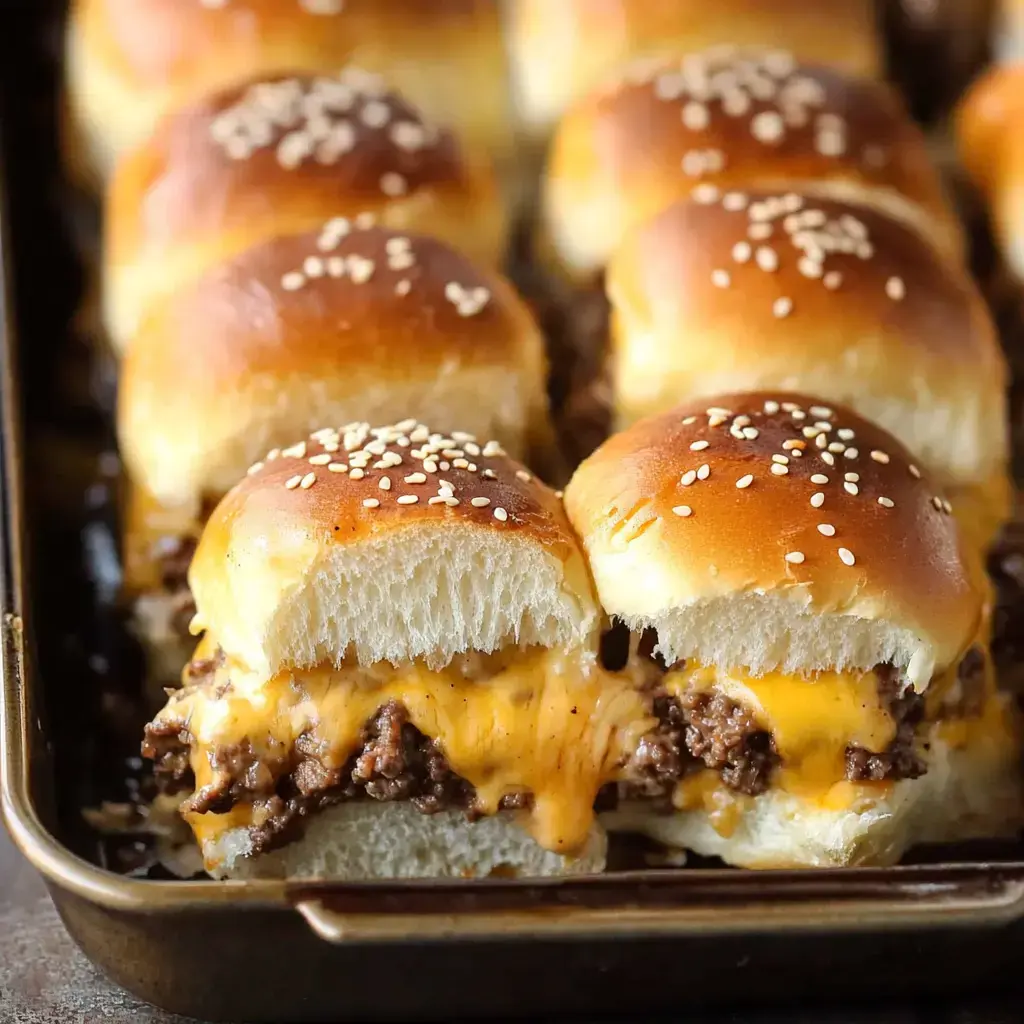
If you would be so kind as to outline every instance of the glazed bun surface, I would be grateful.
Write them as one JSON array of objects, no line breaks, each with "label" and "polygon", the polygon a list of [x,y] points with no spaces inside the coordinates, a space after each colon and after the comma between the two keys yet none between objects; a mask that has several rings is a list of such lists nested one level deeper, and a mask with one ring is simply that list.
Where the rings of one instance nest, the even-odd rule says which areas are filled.
[{"label": "glazed bun surface", "polygon": [[441,429],[457,425],[498,439],[518,456],[543,435],[547,425],[546,366],[542,336],[524,302],[498,273],[477,266],[440,241],[335,219],[313,233],[266,242],[216,268],[151,312],[123,361],[118,407],[118,426],[122,453],[131,477],[164,505],[196,507],[204,497],[219,497],[268,449],[328,423],[356,418],[385,423],[408,413],[430,419]]},{"label": "glazed bun surface", "polygon": [[273,673],[282,668],[338,664],[349,654],[365,665],[423,658],[432,667],[442,667],[457,654],[471,650],[488,653],[513,644],[571,648],[590,642],[599,617],[584,561],[558,497],[495,444],[458,431],[446,436],[410,420],[373,430],[363,423],[320,432],[292,447],[273,452],[222,500],[205,528],[189,574],[200,626],[216,637],[226,651],[254,669]]},{"label": "glazed bun surface", "polygon": [[660,649],[669,663],[688,658],[727,670],[801,672],[874,668],[888,662],[907,672],[916,686],[926,687],[934,672],[951,665],[974,639],[982,616],[983,593],[947,503],[901,445],[886,432],[846,410],[795,393],[728,394],[694,401],[639,423],[612,438],[580,466],[565,493],[567,512],[582,541],[605,609],[637,630],[656,627]]},{"label": "glazed bun surface", "polygon": [[[796,388],[850,405],[894,434],[950,488],[990,488],[995,492],[988,515],[998,522],[1006,511],[1005,477],[1008,454],[1005,361],[987,308],[968,276],[946,262],[913,230],[874,211],[854,205],[784,194],[709,191],[699,199],[675,204],[628,237],[608,267],[607,285],[613,311],[613,376],[620,423],[670,408],[683,398],[725,390]],[[1004,479],[1003,494],[992,482]]]},{"label": "glazed bun surface", "polygon": [[116,348],[124,350],[147,309],[208,269],[267,239],[312,230],[331,217],[371,213],[384,226],[426,233],[455,244],[473,259],[497,266],[505,247],[506,216],[490,160],[460,146],[452,133],[433,124],[405,97],[387,88],[382,77],[352,68],[330,75],[280,74],[241,84],[170,114],[145,141],[119,164],[107,193],[105,248],[105,322]]},{"label": "glazed bun surface", "polygon": [[911,224],[955,260],[960,258],[963,244],[961,231],[930,160],[921,131],[913,124],[895,93],[883,83],[847,77],[824,66],[800,65],[786,52],[722,48],[684,56],[641,60],[570,108],[555,134],[548,161],[543,200],[544,240],[557,264],[572,277],[586,276],[604,266],[622,235],[705,182],[725,188],[784,189],[862,202],[879,208]]},{"label": "glazed bun surface", "polygon": [[802,0],[724,0],[713,7],[698,0],[556,0],[511,0],[509,7],[509,42],[518,116],[533,134],[543,134],[573,101],[622,64],[641,53],[692,52],[723,44],[788,48],[804,60],[830,65],[849,73],[876,77],[882,71],[882,54],[871,3],[866,0],[829,0],[816,6],[816,17],[810,17]]},{"label": "glazed bun surface", "polygon": [[67,38],[68,100],[72,146],[97,181],[104,181],[121,155],[144,139],[161,116],[208,94],[256,76],[292,69],[331,75],[350,63],[384,75],[393,87],[416,99],[430,117],[452,125],[465,144],[503,158],[511,146],[505,55],[498,8],[491,0],[256,0],[78,0],[73,4]]}]

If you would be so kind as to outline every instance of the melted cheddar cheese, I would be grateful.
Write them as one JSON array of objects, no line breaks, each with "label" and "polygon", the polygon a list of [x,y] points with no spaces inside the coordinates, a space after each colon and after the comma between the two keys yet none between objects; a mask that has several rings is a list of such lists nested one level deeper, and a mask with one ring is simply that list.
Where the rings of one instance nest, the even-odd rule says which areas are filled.
[{"label": "melted cheddar cheese", "polygon": [[[599,789],[612,780],[644,734],[656,724],[644,697],[636,691],[627,675],[612,675],[582,663],[579,656],[527,651],[486,680],[474,681],[453,669],[435,673],[417,664],[393,670],[325,669],[283,673],[263,682],[228,664],[218,670],[217,680],[230,681],[231,687],[218,698],[216,684],[181,692],[159,716],[184,723],[192,739],[191,760],[198,788],[216,781],[211,755],[218,746],[248,742],[271,772],[280,772],[300,735],[316,744],[325,767],[340,767],[360,748],[363,726],[389,701],[401,702],[415,728],[438,743],[453,771],[474,786],[480,811],[494,813],[505,795],[529,790],[534,801],[523,822],[542,846],[568,855],[584,846],[593,821],[593,805]],[[227,814],[189,814],[189,822],[200,841],[212,840],[227,829],[253,824],[249,805],[237,805]]]}]

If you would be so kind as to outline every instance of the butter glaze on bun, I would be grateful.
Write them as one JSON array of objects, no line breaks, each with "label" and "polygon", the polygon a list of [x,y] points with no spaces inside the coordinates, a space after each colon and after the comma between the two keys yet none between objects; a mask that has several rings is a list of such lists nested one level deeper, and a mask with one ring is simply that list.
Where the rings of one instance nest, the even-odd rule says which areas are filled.
[{"label": "butter glaze on bun", "polygon": [[143,140],[162,116],[206,95],[252,77],[293,69],[331,75],[349,63],[383,75],[393,87],[411,96],[429,117],[451,125],[465,145],[503,157],[512,148],[505,55],[498,5],[491,0],[273,0],[77,0],[72,5],[67,38],[68,148],[94,184],[106,180],[120,155]]},{"label": "butter glaze on bun", "polygon": [[724,395],[688,402],[673,411],[644,420],[610,439],[579,467],[564,495],[568,515],[582,540],[604,609],[637,631],[653,625],[667,663],[689,658],[730,671],[805,673],[896,665],[922,690],[934,674],[954,663],[977,635],[985,597],[947,502],[902,445],[883,430],[847,410],[804,395],[768,392]]},{"label": "butter glaze on bun", "polygon": [[216,268],[150,313],[123,362],[118,409],[120,447],[132,479],[164,505],[197,508],[203,498],[220,498],[263,452],[326,423],[358,418],[381,422],[409,413],[432,418],[439,429],[459,424],[500,441],[518,456],[547,433],[546,366],[542,335],[524,303],[499,274],[475,265],[441,241],[353,223],[339,217],[318,232],[266,242]]},{"label": "butter glaze on bun", "polygon": [[215,636],[226,652],[256,670],[271,674],[282,668],[338,664],[350,653],[363,665],[421,659],[438,668],[465,650],[492,652],[510,644],[576,648],[592,642],[599,616],[585,564],[558,497],[497,445],[460,432],[446,436],[410,419],[394,426],[374,428],[358,423],[319,432],[291,447],[273,451],[219,503],[204,531],[189,574],[199,625]]},{"label": "butter glaze on bun", "polygon": [[798,388],[850,406],[889,430],[935,473],[957,508],[963,500],[982,545],[1005,519],[1009,508],[1006,366],[991,317],[972,281],[906,226],[868,208],[796,195],[717,191],[710,187],[695,200],[674,205],[629,236],[608,266],[607,285],[613,311],[613,377],[618,417],[623,424],[672,407],[681,399],[728,389]]},{"label": "butter glaze on bun", "polygon": [[882,53],[871,0],[825,0],[816,4],[813,18],[802,0],[722,0],[714,5],[698,0],[513,0],[508,5],[508,34],[518,115],[532,135],[543,135],[571,103],[607,75],[636,55],[661,52],[684,53],[724,44],[786,48],[803,59],[833,66],[847,73],[878,77],[882,70]]},{"label": "butter glaze on bun", "polygon": [[410,100],[388,88],[381,77],[353,67],[329,76],[284,73],[239,84],[167,116],[145,142],[120,161],[107,192],[104,258],[106,327],[117,349],[124,350],[148,308],[206,270],[267,239],[314,229],[331,217],[368,213],[385,226],[433,235],[459,247],[471,258],[496,266],[502,258],[506,236],[505,210],[490,161],[459,144],[452,133],[433,124]]},{"label": "butter glaze on bun", "polygon": [[705,182],[724,188],[788,189],[818,196],[853,200],[879,208],[911,224],[953,259],[961,258],[963,243],[960,226],[948,204],[919,129],[911,121],[896,94],[883,83],[846,77],[829,67],[799,64],[788,53],[723,47],[711,51],[639,61],[577,103],[564,117],[553,139],[544,186],[544,241],[557,265],[571,277],[584,277],[601,268],[625,233]]}]

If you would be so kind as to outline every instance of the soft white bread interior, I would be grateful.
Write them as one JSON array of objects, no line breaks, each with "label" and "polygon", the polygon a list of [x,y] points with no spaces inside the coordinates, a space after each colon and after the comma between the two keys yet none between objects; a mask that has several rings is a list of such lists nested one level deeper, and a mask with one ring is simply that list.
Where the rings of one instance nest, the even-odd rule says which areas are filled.
[{"label": "soft white bread interior", "polygon": [[954,664],[980,632],[986,596],[977,563],[962,538],[949,505],[903,447],[886,432],[849,411],[800,394],[747,393],[693,400],[670,412],[640,422],[610,439],[579,467],[565,492],[566,510],[584,545],[604,609],[638,632],[654,626],[660,650],[669,664],[685,659],[751,674],[864,670],[891,663],[923,691],[934,675]]},{"label": "soft white bread interior", "polygon": [[197,623],[248,666],[271,675],[283,667],[341,664],[348,654],[366,666],[387,660],[397,664],[421,658],[438,668],[466,650],[492,652],[510,644],[574,650],[592,642],[599,615],[582,555],[556,495],[505,454],[496,442],[478,442],[471,434],[437,434],[412,420],[372,430],[364,423],[324,432],[270,456],[224,498],[206,525],[188,576],[198,609]]},{"label": "soft white bread interior", "polygon": [[579,281],[603,267],[623,236],[702,184],[737,190],[793,191],[820,197],[851,200],[882,211],[910,225],[956,263],[963,259],[963,231],[931,161],[923,132],[912,122],[898,94],[884,83],[848,77],[825,65],[799,64],[788,52],[725,49],[641,61],[628,67],[577,102],[562,119],[552,140],[544,178],[541,232],[542,255],[563,276]]},{"label": "soft white bread interior", "polygon": [[895,865],[910,848],[923,844],[1012,837],[1021,830],[1024,798],[1021,787],[1017,749],[1005,732],[988,735],[979,730],[970,744],[956,747],[941,740],[941,726],[931,738],[925,774],[915,779],[905,779],[872,792],[867,786],[849,805],[834,809],[775,788],[753,798],[725,794],[714,808],[659,813],[640,802],[632,802],[600,817],[608,831],[639,832],[667,845],[722,858],[733,866],[768,869],[873,866]]},{"label": "soft white bread interior", "polygon": [[336,805],[311,818],[301,839],[277,849],[250,858],[251,839],[246,829],[233,830],[205,843],[202,851],[211,874],[221,878],[329,878],[336,881],[430,878],[542,877],[599,873],[604,869],[607,840],[603,829],[595,825],[586,845],[574,856],[562,855],[540,846],[515,820],[511,812],[485,817],[470,823],[462,811],[448,811],[425,815],[406,802],[382,803],[367,801]]},{"label": "soft white bread interior", "polygon": [[611,260],[606,281],[612,309],[612,374],[617,418],[622,424],[672,407],[685,398],[728,390],[795,389],[848,405],[894,434],[950,490],[983,492],[975,504],[978,544],[984,546],[1004,521],[1008,510],[1007,366],[990,313],[975,285],[961,269],[948,263],[917,233],[883,214],[855,204],[796,195],[712,190],[670,207],[630,235]]}]

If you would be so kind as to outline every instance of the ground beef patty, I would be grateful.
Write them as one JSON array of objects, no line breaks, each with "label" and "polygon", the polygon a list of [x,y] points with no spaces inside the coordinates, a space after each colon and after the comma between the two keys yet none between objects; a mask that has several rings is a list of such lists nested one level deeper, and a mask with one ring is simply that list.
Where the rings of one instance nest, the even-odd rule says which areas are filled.
[{"label": "ground beef patty", "polygon": [[873,752],[851,745],[846,752],[846,778],[851,781],[892,781],[917,778],[925,773],[926,766],[917,749],[916,736],[918,727],[923,720],[925,707],[923,697],[912,690],[891,666],[879,666],[876,670],[878,674],[878,689],[880,700],[896,723],[896,735],[883,752]]}]

